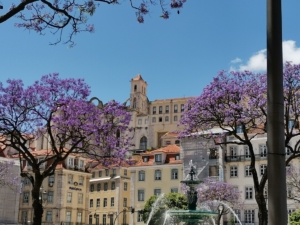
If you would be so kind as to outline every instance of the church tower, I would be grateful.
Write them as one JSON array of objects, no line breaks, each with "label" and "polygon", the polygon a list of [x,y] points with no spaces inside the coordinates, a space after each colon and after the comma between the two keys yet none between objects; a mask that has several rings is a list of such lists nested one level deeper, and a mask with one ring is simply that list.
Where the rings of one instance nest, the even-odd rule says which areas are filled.
[{"label": "church tower", "polygon": [[147,88],[148,84],[147,83],[142,77],[139,73],[136,77],[132,78],[130,82],[131,82],[130,101],[130,107],[135,110],[139,113],[146,114],[148,114],[148,107]]}]

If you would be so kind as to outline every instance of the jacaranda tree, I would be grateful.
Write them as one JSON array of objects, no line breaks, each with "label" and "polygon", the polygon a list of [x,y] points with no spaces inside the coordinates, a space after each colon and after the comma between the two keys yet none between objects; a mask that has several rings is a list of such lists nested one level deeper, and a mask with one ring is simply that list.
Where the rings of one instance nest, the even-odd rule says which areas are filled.
[{"label": "jacaranda tree", "polygon": [[[253,146],[251,141],[259,134],[266,133],[267,114],[266,105],[267,99],[266,78],[266,74],[258,74],[247,71],[242,72],[234,71],[229,72],[221,71],[203,91],[200,96],[189,101],[186,112],[180,122],[185,126],[185,130],[181,135],[189,135],[194,132],[198,131],[201,133],[215,127],[222,128],[223,134],[235,136],[234,140],[216,137],[217,135],[204,133],[207,138],[213,138],[218,140],[217,144],[229,144],[244,145],[248,146],[251,160],[250,163],[250,170],[252,175],[256,200],[259,210],[258,216],[260,225],[266,225],[268,221],[266,202],[264,195],[264,190],[267,180],[267,170],[259,180],[258,175],[255,167],[256,163]],[[284,97],[285,105],[284,109],[285,123],[285,143],[289,156],[286,161],[287,165],[293,159],[300,156],[300,150],[298,147],[300,143],[298,137],[300,134],[299,125],[300,91],[299,93],[300,83],[300,65],[294,65],[288,62],[284,65]]]},{"label": "jacaranda tree", "polygon": [[[104,165],[111,163],[115,164],[120,162],[125,156],[130,138],[126,136],[128,125],[131,117],[122,104],[112,101],[104,105],[97,106],[87,100],[90,90],[89,86],[81,79],[60,79],[58,74],[51,74],[42,77],[40,80],[25,88],[21,80],[8,80],[6,86],[0,82],[0,141],[4,145],[15,150],[21,159],[26,161],[32,168],[32,173],[21,170],[21,176],[26,177],[31,181],[32,187],[32,196],[34,213],[33,220],[33,225],[40,225],[43,213],[43,208],[39,200],[40,190],[42,183],[45,178],[54,174],[57,164],[63,161],[72,153],[88,155],[93,159],[98,161]],[[51,154],[47,154],[43,160],[39,160],[35,158],[31,151],[31,143],[40,138],[47,138],[51,149]],[[46,164],[46,168],[41,168],[41,164]]]},{"label": "jacaranda tree", "polygon": [[[117,0],[52,0],[24,0],[20,1],[16,0],[10,0],[11,4],[7,10],[0,4],[5,12],[0,17],[0,24],[14,17],[18,18],[20,22],[15,24],[16,27],[32,30],[40,34],[43,34],[49,30],[53,33],[59,36],[57,41],[53,42],[53,45],[61,41],[63,37],[63,31],[69,32],[68,38],[64,38],[64,42],[73,45],[73,36],[81,32],[94,32],[94,25],[88,23],[88,18],[94,14],[102,2],[103,4],[116,5],[122,3],[121,1]],[[171,8],[179,10],[187,0],[154,0],[146,1],[140,0],[136,1],[128,0],[126,1],[135,11],[138,23],[144,23],[144,16],[148,14],[151,6],[158,5],[161,9],[162,12],[161,17],[164,19],[168,19],[170,14],[167,5]]]}]

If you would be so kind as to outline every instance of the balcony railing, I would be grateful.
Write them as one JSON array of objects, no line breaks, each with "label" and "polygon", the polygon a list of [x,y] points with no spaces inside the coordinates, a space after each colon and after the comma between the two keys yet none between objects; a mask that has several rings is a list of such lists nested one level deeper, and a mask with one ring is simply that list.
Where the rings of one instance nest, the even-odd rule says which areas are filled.
[{"label": "balcony railing", "polygon": [[[235,162],[246,161],[250,161],[251,159],[250,155],[228,155],[230,156],[225,156],[225,162]],[[262,153],[264,154],[255,154],[255,159],[258,160],[266,160],[267,158],[267,153]],[[291,154],[290,153],[286,153],[286,157],[289,157]]]}]

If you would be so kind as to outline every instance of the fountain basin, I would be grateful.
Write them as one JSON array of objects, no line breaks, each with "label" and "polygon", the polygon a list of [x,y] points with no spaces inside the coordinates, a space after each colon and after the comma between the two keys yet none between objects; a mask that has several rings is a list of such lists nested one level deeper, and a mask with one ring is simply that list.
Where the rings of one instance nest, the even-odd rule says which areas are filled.
[{"label": "fountain basin", "polygon": [[216,212],[200,210],[169,210],[165,213],[171,217],[176,218],[183,222],[189,222],[196,221],[200,222],[207,218],[208,217],[210,217],[218,215],[218,213]]}]

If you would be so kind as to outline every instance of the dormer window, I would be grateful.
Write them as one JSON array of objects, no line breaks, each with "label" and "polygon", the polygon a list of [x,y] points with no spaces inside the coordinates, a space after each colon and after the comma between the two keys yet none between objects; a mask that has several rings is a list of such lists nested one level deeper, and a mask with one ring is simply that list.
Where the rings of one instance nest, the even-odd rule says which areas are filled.
[{"label": "dormer window", "polygon": [[180,155],[179,154],[175,156],[175,160],[180,160]]},{"label": "dormer window", "polygon": [[155,162],[162,162],[162,155],[160,154],[156,154],[155,157]]},{"label": "dormer window", "polygon": [[148,162],[148,157],[143,157],[143,162]]},{"label": "dormer window", "polygon": [[73,168],[74,166],[74,158],[68,158],[68,166],[69,168]]}]

